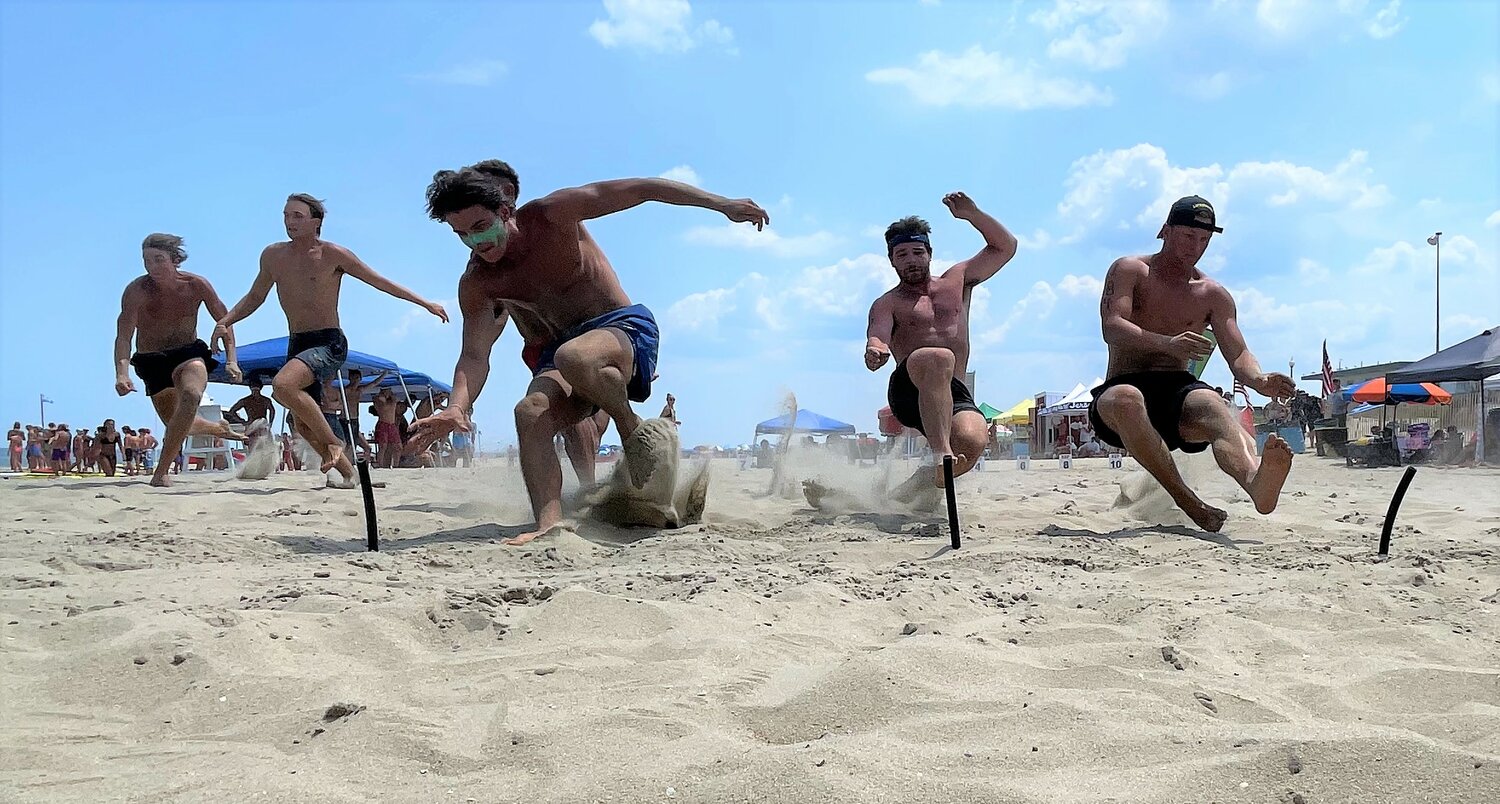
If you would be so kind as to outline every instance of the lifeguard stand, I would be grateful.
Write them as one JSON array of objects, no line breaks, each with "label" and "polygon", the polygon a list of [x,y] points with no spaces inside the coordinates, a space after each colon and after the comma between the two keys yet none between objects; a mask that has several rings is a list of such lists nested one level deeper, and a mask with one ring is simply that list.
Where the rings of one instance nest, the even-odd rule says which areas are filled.
[{"label": "lifeguard stand", "polygon": [[[215,457],[222,455],[225,459],[227,470],[236,469],[236,460],[233,448],[225,441],[214,436],[200,435],[193,435],[185,439],[182,452],[186,467],[194,457],[202,461],[206,470],[213,470]],[[212,422],[224,422],[223,408],[206,393],[201,399],[197,414],[199,418]]]}]

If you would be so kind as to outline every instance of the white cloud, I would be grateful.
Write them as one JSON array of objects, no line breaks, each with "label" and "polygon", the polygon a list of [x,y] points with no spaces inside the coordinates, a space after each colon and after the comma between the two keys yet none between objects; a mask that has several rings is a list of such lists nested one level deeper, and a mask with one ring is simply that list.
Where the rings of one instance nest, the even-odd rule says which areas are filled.
[{"label": "white cloud", "polygon": [[411,76],[412,81],[426,83],[433,83],[475,87],[482,86],[489,86],[507,74],[508,68],[505,63],[497,60],[483,60],[453,66],[438,72],[419,74]]},{"label": "white cloud", "polygon": [[701,226],[688,230],[683,236],[686,241],[697,244],[751,250],[767,251],[778,257],[801,257],[824,253],[841,242],[841,238],[829,232],[821,231],[806,235],[784,236],[768,227],[759,232],[749,225],[732,223],[719,226]]},{"label": "white cloud", "polygon": [[1395,35],[1408,21],[1400,15],[1400,0],[1391,0],[1372,12],[1369,0],[1272,0],[1259,0],[1256,6],[1255,16],[1262,29],[1283,39],[1292,39],[1334,27],[1345,26],[1352,21],[1360,25],[1365,33],[1374,39],[1385,39]]},{"label": "white cloud", "polygon": [[1366,24],[1366,31],[1373,39],[1385,39],[1395,35],[1406,23],[1407,19],[1399,16],[1400,0],[1391,0],[1387,5],[1376,13]]},{"label": "white cloud", "polygon": [[1130,51],[1147,45],[1156,40],[1169,17],[1166,0],[1055,0],[1051,9],[1035,11],[1028,19],[1052,34],[1060,35],[1049,43],[1047,51],[1050,58],[1078,62],[1091,70],[1106,70],[1124,66]]},{"label": "white cloud", "polygon": [[1021,110],[1044,108],[1072,108],[1095,105],[1107,105],[1112,102],[1112,95],[1090,83],[1040,74],[1035,65],[1019,63],[976,45],[961,53],[953,54],[934,50],[920,55],[915,66],[879,68],[866,73],[866,79],[873,83],[903,86],[917,102],[933,106],[1000,107]]},{"label": "white cloud", "polygon": [[1299,259],[1297,265],[1297,272],[1304,285],[1315,286],[1324,284],[1330,279],[1331,274],[1328,268],[1315,260],[1303,257]]},{"label": "white cloud", "polygon": [[[711,331],[727,318],[734,317],[736,333],[761,329],[785,335],[806,334],[837,322],[841,329],[852,327],[859,331],[870,306],[877,297],[894,285],[896,278],[885,254],[866,253],[825,265],[812,266],[774,277],[752,272],[731,286],[691,294],[669,307],[667,318],[672,322],[694,330]],[[953,265],[951,261],[933,260],[933,273],[940,273]],[[977,307],[980,317],[986,313],[989,293],[985,290]],[[971,303],[971,313],[977,309]]]},{"label": "white cloud", "polygon": [[694,169],[690,166],[685,164],[673,167],[659,174],[659,178],[667,179],[701,187],[701,179]]},{"label": "white cloud", "polygon": [[605,48],[619,47],[649,52],[686,52],[702,44],[717,44],[729,47],[733,41],[733,32],[712,18],[694,26],[689,0],[604,0],[604,6],[609,18],[594,21],[588,28],[589,34]]},{"label": "white cloud", "polygon": [[1013,328],[1020,324],[1028,322],[1039,322],[1049,317],[1058,299],[1056,291],[1046,281],[1037,281],[1024,297],[1015,302],[1005,319],[998,325],[980,333],[972,339],[978,346],[995,346],[1003,343]]},{"label": "white cloud", "polygon": [[1079,276],[1070,274],[1065,276],[1057,285],[1057,289],[1067,296],[1074,297],[1080,296],[1097,298],[1101,295],[1103,286],[1102,280],[1098,277],[1087,275]]},{"label": "white cloud", "polygon": [[1382,205],[1391,198],[1387,186],[1374,182],[1365,151],[1354,151],[1329,172],[1288,162],[1240,162],[1227,169],[1216,163],[1199,167],[1171,165],[1164,149],[1144,142],[1130,148],[1099,152],[1075,161],[1065,182],[1066,193],[1058,208],[1059,216],[1084,228],[1139,226],[1150,230],[1160,225],[1173,199],[1192,194],[1202,195],[1214,203],[1221,222],[1228,208],[1242,201],[1259,201],[1269,206],[1288,206],[1312,199],[1342,204],[1351,209],[1365,209]]},{"label": "white cloud", "polygon": [[1484,223],[1486,228],[1500,228],[1500,210],[1496,210],[1487,217]]},{"label": "white cloud", "polygon": [[712,329],[716,326],[720,318],[736,310],[733,300],[734,288],[719,288],[703,292],[691,294],[673,304],[667,311],[665,318],[673,328],[692,330]]},{"label": "white cloud", "polygon": [[1195,99],[1205,101],[1214,100],[1224,97],[1233,89],[1235,82],[1228,72],[1220,71],[1207,76],[1194,78],[1187,82],[1184,88],[1186,94]]},{"label": "white cloud", "polygon": [[[424,308],[408,307],[397,319],[395,325],[388,330],[387,337],[394,341],[405,339],[415,328],[418,330],[435,331],[440,327],[448,326]],[[457,298],[438,301],[448,313],[452,322],[457,322],[460,316]]]}]

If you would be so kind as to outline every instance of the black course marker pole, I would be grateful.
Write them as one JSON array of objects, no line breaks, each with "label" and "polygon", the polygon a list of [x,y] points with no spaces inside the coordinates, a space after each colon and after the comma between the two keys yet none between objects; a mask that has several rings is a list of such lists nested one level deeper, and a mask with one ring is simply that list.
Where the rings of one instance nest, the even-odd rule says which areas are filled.
[{"label": "black course marker pole", "polygon": [[1405,494],[1417,471],[1415,466],[1408,466],[1400,482],[1390,503],[1383,527],[1379,549],[1379,555],[1384,556],[1388,555],[1394,521]]},{"label": "black course marker pole", "polygon": [[949,519],[951,546],[955,550],[960,548],[960,533],[954,486],[954,478],[953,474],[954,458],[946,455],[943,459],[943,465],[947,506]]},{"label": "black course marker pole", "polygon": [[357,458],[356,465],[363,501],[367,534],[367,551],[379,551],[379,541],[376,509],[367,458],[358,452],[356,434],[358,426],[358,408],[351,412],[345,409],[347,397],[344,393],[344,389],[340,389],[340,424],[346,444],[346,451],[354,452]]}]

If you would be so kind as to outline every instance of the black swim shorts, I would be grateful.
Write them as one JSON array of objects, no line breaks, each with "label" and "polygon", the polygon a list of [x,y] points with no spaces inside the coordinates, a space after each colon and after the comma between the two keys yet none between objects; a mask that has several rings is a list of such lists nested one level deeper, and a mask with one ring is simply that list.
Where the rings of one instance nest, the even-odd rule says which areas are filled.
[{"label": "black swim shorts", "polygon": [[138,352],[129,360],[145,386],[145,392],[148,398],[174,386],[173,375],[177,367],[193,359],[200,359],[204,362],[207,372],[212,373],[219,365],[217,361],[211,357],[210,349],[204,341],[200,339],[189,344],[171,349],[153,352]]},{"label": "black swim shorts", "polygon": [[1169,450],[1179,450],[1185,453],[1203,452],[1210,445],[1205,442],[1185,442],[1180,433],[1180,423],[1183,405],[1188,394],[1197,389],[1214,390],[1211,386],[1197,379],[1192,373],[1185,371],[1147,371],[1120,375],[1106,381],[1091,391],[1093,398],[1088,410],[1089,420],[1097,436],[1107,444],[1122,448],[1124,444],[1119,435],[1104,422],[1097,412],[1098,399],[1106,390],[1119,385],[1127,385],[1138,389],[1144,397],[1149,420],[1153,428],[1163,439]]},{"label": "black swim shorts", "polygon": [[310,368],[315,380],[303,389],[316,401],[321,403],[323,382],[338,373],[347,358],[349,344],[341,328],[327,328],[303,332],[291,333],[288,342],[288,362],[295,358]]},{"label": "black swim shorts", "polygon": [[[888,403],[892,412],[900,423],[925,434],[922,427],[919,403],[919,392],[910,377],[903,360],[896,366],[891,377],[888,388]],[[964,411],[980,412],[971,392],[962,381],[955,377],[951,379],[952,409],[954,414]]]}]

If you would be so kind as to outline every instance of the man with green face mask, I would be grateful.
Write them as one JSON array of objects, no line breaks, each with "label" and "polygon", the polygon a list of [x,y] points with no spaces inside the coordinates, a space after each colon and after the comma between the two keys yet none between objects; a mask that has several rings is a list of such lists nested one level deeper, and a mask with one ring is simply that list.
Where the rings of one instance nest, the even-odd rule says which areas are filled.
[{"label": "man with green face mask", "polygon": [[455,430],[468,431],[467,416],[488,375],[490,351],[511,317],[528,341],[544,342],[526,395],[515,408],[523,475],[536,519],[536,528],[506,543],[524,545],[561,521],[562,469],[553,445],[554,436],[602,409],[614,420],[626,452],[624,469],[637,489],[645,486],[656,468],[655,447],[677,436],[671,424],[658,419],[644,421],[629,405],[648,399],[657,357],[658,327],[649,309],[631,302],[604,254],[583,223],[651,201],[716,210],[734,222],[752,223],[760,230],[770,221],[765,211],[749,199],[731,200],[679,182],[648,178],[607,181],[557,191],[516,208],[514,182],[507,180],[508,165],[492,160],[458,171],[439,171],[426,193],[431,218],[446,222],[472,252],[458,288],[463,319],[463,343],[448,409],[413,425],[417,449]]}]

